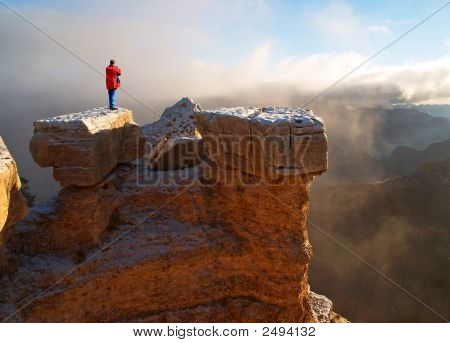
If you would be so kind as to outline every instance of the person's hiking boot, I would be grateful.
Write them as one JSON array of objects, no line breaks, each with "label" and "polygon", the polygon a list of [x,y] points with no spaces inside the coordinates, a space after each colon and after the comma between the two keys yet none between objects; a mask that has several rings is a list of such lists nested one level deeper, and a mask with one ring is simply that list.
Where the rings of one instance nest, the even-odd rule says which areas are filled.
[{"label": "person's hiking boot", "polygon": [[114,107],[112,106],[108,108],[111,110],[117,110],[118,108],[119,107]]}]

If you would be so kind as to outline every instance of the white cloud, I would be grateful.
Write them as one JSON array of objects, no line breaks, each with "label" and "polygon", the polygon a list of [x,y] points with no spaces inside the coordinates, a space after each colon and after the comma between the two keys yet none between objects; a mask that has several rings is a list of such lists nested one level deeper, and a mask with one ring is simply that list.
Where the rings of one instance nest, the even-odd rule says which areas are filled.
[{"label": "white cloud", "polygon": [[[254,90],[263,85],[281,85],[295,89],[302,93],[308,93],[321,91],[348,73],[368,57],[354,52],[314,54],[303,58],[288,56],[276,61],[271,61],[271,53],[274,46],[271,42],[266,42],[254,51],[251,58],[239,64],[229,67],[199,63],[194,70],[198,78],[207,80],[208,87],[195,90],[205,95],[226,96],[238,93],[242,90]],[[351,75],[336,87],[357,89],[363,87],[370,87],[395,90],[404,101],[430,101],[439,102],[439,99],[446,99],[450,97],[450,57],[439,59],[399,65],[384,66],[378,65],[373,61]]]},{"label": "white cloud", "polygon": [[367,31],[370,32],[386,34],[388,35],[391,34],[391,31],[387,26],[383,25],[370,25],[367,27]]},{"label": "white cloud", "polygon": [[441,99],[450,98],[450,57],[443,57],[445,58],[390,66],[381,66],[373,65],[369,67],[367,71],[355,78],[355,83],[368,84],[392,85],[401,92],[402,97],[405,101],[418,102],[425,101],[438,103]]},{"label": "white cloud", "polygon": [[274,71],[271,77],[271,81],[295,82],[300,87],[306,90],[316,90],[325,87],[332,82],[340,78],[346,73],[365,60],[364,56],[353,52],[339,53],[314,54],[304,58],[288,57],[278,62]]}]

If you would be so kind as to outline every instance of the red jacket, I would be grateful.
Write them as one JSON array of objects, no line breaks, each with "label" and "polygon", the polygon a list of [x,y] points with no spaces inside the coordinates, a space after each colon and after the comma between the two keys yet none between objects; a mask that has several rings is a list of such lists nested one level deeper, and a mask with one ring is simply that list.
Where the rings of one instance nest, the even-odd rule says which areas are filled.
[{"label": "red jacket", "polygon": [[110,65],[106,67],[106,87],[108,90],[113,89],[119,88],[121,84],[117,82],[117,75],[121,75],[121,69],[118,67],[114,65]]}]

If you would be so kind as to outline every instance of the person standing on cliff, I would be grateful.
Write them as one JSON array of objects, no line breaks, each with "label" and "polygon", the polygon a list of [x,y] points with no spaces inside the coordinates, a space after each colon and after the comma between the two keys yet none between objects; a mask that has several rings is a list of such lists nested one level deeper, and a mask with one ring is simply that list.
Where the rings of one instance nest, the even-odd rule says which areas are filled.
[{"label": "person standing on cliff", "polygon": [[119,67],[115,66],[115,61],[111,58],[109,66],[106,67],[106,88],[108,89],[109,101],[109,106],[110,110],[114,110],[118,109],[115,107],[116,99],[116,92],[117,90],[120,86],[120,81],[119,77],[121,74],[121,70]]}]

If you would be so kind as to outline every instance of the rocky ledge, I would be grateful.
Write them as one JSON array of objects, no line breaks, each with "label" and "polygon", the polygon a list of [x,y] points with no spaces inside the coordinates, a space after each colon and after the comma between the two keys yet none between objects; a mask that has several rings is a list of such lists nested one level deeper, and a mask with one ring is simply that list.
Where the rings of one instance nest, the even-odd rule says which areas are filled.
[{"label": "rocky ledge", "polygon": [[106,108],[97,108],[83,112],[62,115],[34,122],[34,135],[30,143],[30,151],[36,163],[42,167],[54,167],[53,176],[63,186],[75,185],[80,186],[92,186],[100,181],[111,172],[118,163],[126,163],[140,158],[144,151],[144,139],[139,127],[133,120],[132,112],[126,109],[110,110]]},{"label": "rocky ledge", "polygon": [[[278,108],[204,110],[187,97],[165,111],[160,120],[143,128],[146,144],[145,156],[135,162],[106,168],[99,166],[105,176],[92,186],[65,186],[57,197],[32,209],[29,216],[15,225],[8,247],[13,258],[8,275],[0,279],[0,312],[7,321],[68,321],[83,322],[106,321],[193,322],[326,322],[334,320],[331,301],[309,291],[307,271],[312,252],[306,228],[310,182],[327,167],[326,138],[322,121],[307,110]],[[53,165],[72,166],[65,159],[69,151],[77,151],[78,134],[68,128],[81,126],[77,117],[76,123],[50,120],[51,126],[45,133],[37,123],[36,135],[42,136],[44,151],[51,145],[48,141],[54,134],[62,144],[52,159]],[[114,149],[100,150],[90,148],[99,164],[111,150],[118,156],[121,150],[113,139]],[[36,137],[32,144],[35,156],[41,148]],[[74,164],[91,166],[91,159],[87,158]],[[90,145],[96,145],[91,132],[86,134]]]},{"label": "rocky ledge", "polygon": [[208,144],[208,154],[212,160],[223,166],[238,167],[244,172],[261,177],[265,176],[319,174],[327,170],[327,140],[322,119],[313,115],[312,111],[307,109],[274,107],[256,108],[237,107],[235,108],[222,108],[195,112],[199,129]]}]

